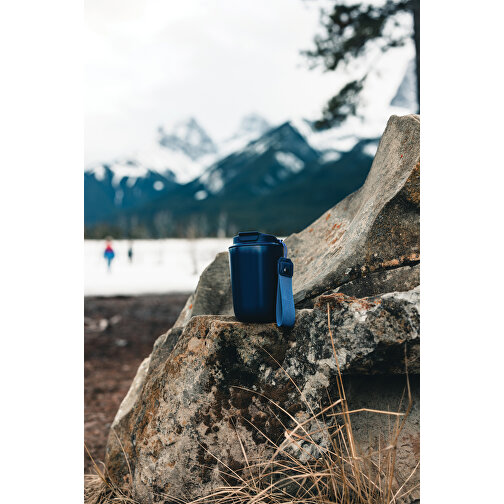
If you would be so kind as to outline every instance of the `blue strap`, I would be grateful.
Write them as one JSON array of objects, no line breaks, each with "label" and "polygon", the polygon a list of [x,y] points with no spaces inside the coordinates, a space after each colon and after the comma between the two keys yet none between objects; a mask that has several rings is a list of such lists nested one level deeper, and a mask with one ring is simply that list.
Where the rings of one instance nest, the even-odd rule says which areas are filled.
[{"label": "blue strap", "polygon": [[284,256],[278,260],[278,280],[276,306],[276,319],[278,327],[286,326],[287,327],[292,327],[295,322],[295,311],[292,287],[293,268],[293,264],[291,260],[287,258],[287,248],[284,242],[281,241],[284,247]]}]

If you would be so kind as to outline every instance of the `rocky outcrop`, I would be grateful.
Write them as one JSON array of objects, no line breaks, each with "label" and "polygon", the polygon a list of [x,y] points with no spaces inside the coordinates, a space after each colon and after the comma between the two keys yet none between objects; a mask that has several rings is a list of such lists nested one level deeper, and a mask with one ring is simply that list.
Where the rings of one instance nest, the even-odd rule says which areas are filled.
[{"label": "rocky outcrop", "polygon": [[[389,121],[382,137],[368,177],[361,188],[328,211],[310,226],[301,232],[286,239],[297,272],[293,284],[295,299],[298,304],[323,292],[334,289],[344,292],[344,286],[350,281],[361,286],[361,293],[368,296],[393,290],[394,279],[384,277],[376,281],[369,281],[368,277],[376,273],[418,264],[420,258],[419,239],[420,188],[419,116],[411,115],[403,117],[392,116]],[[417,284],[418,272],[407,268],[401,274],[410,278],[401,290]]]},{"label": "rocky outcrop", "polygon": [[[232,315],[227,253],[219,254],[203,274],[174,327],[156,341],[151,356],[144,360],[112,426],[105,460],[110,475],[118,480],[131,476],[134,496],[146,503],[201,497],[222,483],[222,468],[236,469],[245,463],[241,442],[251,458],[266,456],[272,451],[271,442],[282,443],[294,420],[325,407],[337,394],[338,364],[345,378],[347,398],[352,408],[399,409],[405,382],[405,365],[412,376],[412,408],[399,439],[397,461],[399,473],[407,476],[418,462],[419,420],[418,390],[419,347],[419,116],[397,117],[393,116],[387,125],[365,186],[324,214],[308,228],[287,238],[290,255],[295,265],[294,287],[297,311],[293,329],[277,328],[275,324],[247,324],[238,322]],[[365,414],[356,414],[354,431],[364,446],[376,447],[386,420]],[[329,337],[328,316],[334,340]],[[416,474],[409,483],[417,482]]]},{"label": "rocky outcrop", "polygon": [[[324,292],[331,290],[361,297],[399,290],[408,290],[419,284],[420,147],[420,120],[418,115],[409,115],[403,117],[391,116],[381,140],[371,170],[363,186],[328,211],[304,230],[289,236],[286,240],[296,273],[293,279],[293,290],[297,307],[309,306],[312,298]],[[177,323],[185,323],[192,315],[211,314],[232,314],[232,303],[230,285],[228,253],[221,253],[202,275],[196,292],[189,300]],[[215,282],[218,288],[212,289]]]}]

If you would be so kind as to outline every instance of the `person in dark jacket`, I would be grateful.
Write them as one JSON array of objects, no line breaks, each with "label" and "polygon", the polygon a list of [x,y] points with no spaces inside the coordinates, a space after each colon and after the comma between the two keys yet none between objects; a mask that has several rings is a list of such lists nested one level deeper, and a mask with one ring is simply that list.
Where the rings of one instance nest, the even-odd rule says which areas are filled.
[{"label": "person in dark jacket", "polygon": [[129,243],[127,255],[128,255],[128,259],[131,264],[133,260],[133,243],[131,240]]}]

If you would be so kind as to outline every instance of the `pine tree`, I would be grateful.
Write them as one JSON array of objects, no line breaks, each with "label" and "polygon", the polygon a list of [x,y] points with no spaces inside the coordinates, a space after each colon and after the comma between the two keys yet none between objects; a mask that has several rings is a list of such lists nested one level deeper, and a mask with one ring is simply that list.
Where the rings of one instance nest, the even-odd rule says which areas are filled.
[{"label": "pine tree", "polygon": [[[310,59],[316,63],[321,62],[327,71],[334,71],[352,60],[362,56],[371,42],[380,39],[382,52],[404,44],[408,36],[391,36],[384,32],[387,22],[401,12],[411,12],[413,16],[413,36],[416,52],[416,70],[418,109],[420,109],[420,95],[419,91],[420,73],[420,0],[387,0],[383,5],[378,6],[359,3],[342,5],[338,0],[330,10],[321,10],[321,21],[324,31],[323,35],[317,35],[314,40],[315,49],[302,52]],[[316,128],[323,129],[339,124],[350,115],[355,115],[359,101],[359,95],[363,87],[367,74],[361,78],[347,83],[326,105],[323,111],[323,117],[314,123]]]}]

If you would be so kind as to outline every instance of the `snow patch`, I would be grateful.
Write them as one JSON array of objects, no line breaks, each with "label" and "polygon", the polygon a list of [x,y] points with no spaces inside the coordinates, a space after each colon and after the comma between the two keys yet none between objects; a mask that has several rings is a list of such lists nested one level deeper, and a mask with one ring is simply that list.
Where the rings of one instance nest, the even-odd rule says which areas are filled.
[{"label": "snow patch", "polygon": [[197,191],[194,195],[194,198],[199,201],[206,199],[208,196],[208,195],[207,191],[203,190],[199,190],[201,191]]},{"label": "snow patch", "polygon": [[362,152],[367,155],[374,158],[375,155],[378,148],[378,142],[371,142],[373,143],[368,143],[363,147]]},{"label": "snow patch", "polygon": [[248,150],[252,152],[260,155],[264,153],[268,148],[269,146],[267,141],[266,140],[262,140],[254,143],[250,146]]},{"label": "snow patch", "polygon": [[286,168],[293,173],[299,173],[303,169],[305,165],[303,161],[293,154],[286,152],[280,152],[275,152],[275,158],[277,162]]},{"label": "snow patch", "polygon": [[342,155],[340,152],[334,151],[327,151],[322,154],[321,158],[321,162],[324,163],[334,162],[339,160],[340,159]]},{"label": "snow patch", "polygon": [[121,206],[123,201],[124,193],[122,189],[119,189],[115,192],[114,203],[117,206]]},{"label": "snow patch", "polygon": [[133,245],[133,262],[129,262],[128,253],[129,240],[114,240],[112,244],[116,255],[112,262],[111,273],[107,272],[106,262],[103,257],[106,241],[96,240],[85,240],[84,245],[85,272],[84,285],[84,295],[135,295],[153,293],[192,292],[196,287],[200,274],[214,259],[217,253],[225,251],[232,242],[231,238],[212,238],[195,240],[177,239],[151,240],[134,240]]},{"label": "snow patch", "polygon": [[357,135],[341,135],[341,133],[338,129],[335,128],[319,132],[311,136],[311,143],[319,150],[325,151],[328,150],[334,150],[342,152],[348,152],[353,149],[360,139]]},{"label": "snow patch", "polygon": [[[138,164],[145,167],[149,170],[160,174],[164,176],[173,176],[176,182],[183,184],[191,181],[199,176],[207,165],[202,162],[193,160],[188,156],[182,152],[169,149],[155,142],[148,149],[135,153],[131,157]],[[212,161],[209,158],[207,162]]]},{"label": "snow patch", "polygon": [[104,166],[100,164],[100,165],[97,166],[89,170],[89,173],[93,173],[96,180],[100,181],[104,180],[105,176],[105,170]]},{"label": "snow patch", "polygon": [[215,194],[219,192],[224,186],[224,182],[221,170],[215,169],[217,170],[208,171],[203,174],[200,178],[200,182],[204,184],[206,188],[210,193]]},{"label": "snow patch", "polygon": [[153,187],[156,191],[160,191],[164,189],[165,185],[162,181],[155,181],[153,185]]},{"label": "snow patch", "polygon": [[118,163],[110,166],[110,170],[111,170],[113,174],[112,181],[112,186],[116,188],[119,186],[121,181],[125,178],[138,179],[136,178],[144,177],[148,174],[148,170],[145,167],[130,163]]}]

